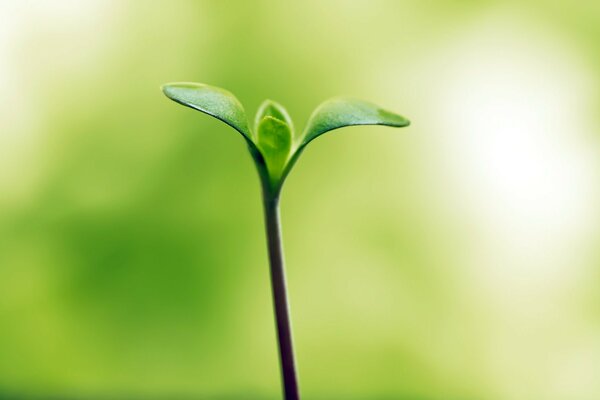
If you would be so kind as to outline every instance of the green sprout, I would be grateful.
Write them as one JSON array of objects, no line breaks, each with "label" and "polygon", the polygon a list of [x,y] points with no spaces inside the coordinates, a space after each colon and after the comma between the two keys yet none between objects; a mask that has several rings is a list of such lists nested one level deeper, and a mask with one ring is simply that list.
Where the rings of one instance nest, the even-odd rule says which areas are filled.
[{"label": "green sprout", "polygon": [[284,107],[271,100],[264,101],[257,112],[253,129],[250,128],[243,106],[233,94],[220,88],[198,83],[169,83],[162,87],[164,94],[176,102],[212,116],[226,123],[239,132],[245,140],[256,166],[261,181],[270,266],[271,281],[278,340],[280,362],[285,400],[298,400],[300,396],[294,354],[286,284],[279,212],[279,199],[283,183],[303,151],[310,142],[324,133],[347,126],[364,125],[381,125],[393,127],[407,127],[410,122],[402,116],[385,110],[373,104],[360,100],[344,98],[335,98],[322,103],[313,113],[301,134],[296,133],[292,121]]}]

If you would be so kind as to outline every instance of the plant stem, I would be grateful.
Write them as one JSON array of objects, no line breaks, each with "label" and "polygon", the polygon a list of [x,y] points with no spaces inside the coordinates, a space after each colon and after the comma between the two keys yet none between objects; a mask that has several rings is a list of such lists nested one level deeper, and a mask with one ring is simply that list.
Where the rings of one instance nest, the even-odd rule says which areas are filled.
[{"label": "plant stem", "polygon": [[285,275],[279,212],[279,196],[271,196],[266,190],[263,194],[266,230],[268,245],[272,291],[278,339],[280,364],[283,383],[284,400],[300,400],[294,353]]}]

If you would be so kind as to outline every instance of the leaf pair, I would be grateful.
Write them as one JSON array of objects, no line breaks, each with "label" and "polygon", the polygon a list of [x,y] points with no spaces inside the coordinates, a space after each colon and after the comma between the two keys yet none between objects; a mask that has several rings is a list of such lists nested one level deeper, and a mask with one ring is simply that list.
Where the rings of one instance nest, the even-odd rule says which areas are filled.
[{"label": "leaf pair", "polygon": [[286,110],[280,104],[266,99],[257,112],[253,131],[249,127],[248,122],[243,106],[234,95],[223,89],[199,83],[171,83],[163,86],[163,91],[167,97],[181,104],[206,113],[226,123],[242,134],[255,161],[264,186],[274,195],[278,194],[285,179],[306,145],[317,137],[331,130],[354,125],[382,125],[394,127],[404,127],[409,125],[409,121],[401,116],[382,109],[373,104],[360,100],[340,98],[331,99],[321,104],[312,114],[303,132],[299,135],[295,134],[293,124]]}]

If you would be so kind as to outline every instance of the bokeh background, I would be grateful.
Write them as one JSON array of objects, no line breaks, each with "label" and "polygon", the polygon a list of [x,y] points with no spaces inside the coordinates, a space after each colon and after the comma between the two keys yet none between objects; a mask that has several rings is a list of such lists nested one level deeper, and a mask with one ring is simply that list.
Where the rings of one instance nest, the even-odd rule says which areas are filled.
[{"label": "bokeh background", "polygon": [[300,128],[316,105],[334,95],[348,95],[372,101],[411,118],[411,128],[356,127],[323,136],[309,147],[288,180],[281,203],[295,336],[302,388],[307,399],[597,400],[600,393],[600,2],[535,0],[401,1],[6,1],[0,3],[0,392],[5,396],[70,396],[76,398],[195,398],[278,399],[280,388],[259,186],[256,173],[241,137],[222,123],[166,100],[158,86],[169,81],[199,81],[234,91],[251,115],[267,97],[285,104]]}]

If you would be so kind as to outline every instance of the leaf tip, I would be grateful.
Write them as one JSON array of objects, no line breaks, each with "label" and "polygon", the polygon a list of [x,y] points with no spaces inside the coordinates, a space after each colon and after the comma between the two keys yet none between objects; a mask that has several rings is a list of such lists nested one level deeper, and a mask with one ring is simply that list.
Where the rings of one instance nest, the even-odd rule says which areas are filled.
[{"label": "leaf tip", "polygon": [[278,120],[283,123],[288,125],[293,132],[293,124],[291,118],[288,113],[286,109],[279,103],[273,100],[269,99],[265,99],[260,105],[256,114],[255,121],[255,130],[258,130],[258,126],[265,117],[271,117]]},{"label": "leaf tip", "polygon": [[162,91],[167,97],[172,98],[175,96],[177,89],[190,89],[199,88],[207,85],[189,82],[170,82],[162,85],[160,87]]},{"label": "leaf tip", "polygon": [[389,111],[385,109],[379,108],[378,111],[378,117],[387,122],[382,124],[394,127],[406,127],[410,125],[410,121],[406,118],[396,113]]}]

